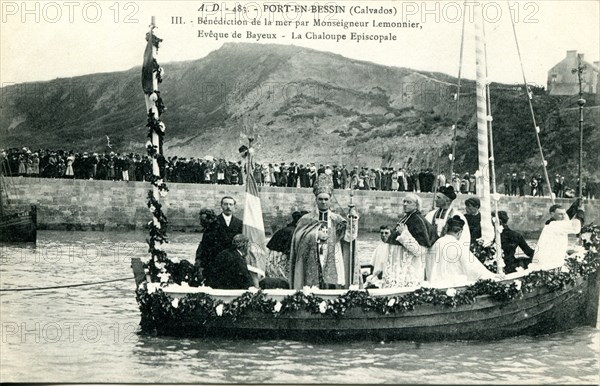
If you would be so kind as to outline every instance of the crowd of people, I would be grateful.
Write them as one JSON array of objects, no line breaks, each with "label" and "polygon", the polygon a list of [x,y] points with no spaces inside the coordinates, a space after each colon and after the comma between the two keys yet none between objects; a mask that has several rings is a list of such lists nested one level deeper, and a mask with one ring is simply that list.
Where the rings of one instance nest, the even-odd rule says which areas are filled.
[{"label": "crowd of people", "polygon": [[[452,185],[455,191],[464,194],[476,194],[476,177],[474,173],[455,173],[449,178],[443,173],[435,174],[431,168],[397,167],[370,168],[363,166],[334,165],[314,163],[254,163],[253,176],[258,185],[265,186],[311,188],[320,174],[327,174],[332,176],[335,189],[345,189],[412,192],[434,192],[439,186]],[[2,171],[5,175],[33,177],[85,179],[124,181],[146,181],[152,169],[151,159],[146,155],[113,152],[95,153],[42,149],[33,152],[27,148],[12,148],[0,152]],[[210,157],[186,158],[174,156],[159,159],[159,169],[167,182],[238,185],[244,184],[243,161],[231,161]],[[544,196],[546,188],[541,174],[535,174],[528,178],[525,172],[505,174],[502,185],[497,188],[506,195],[517,196]],[[557,174],[552,181],[552,190],[556,197],[574,197],[578,187],[578,181],[573,188],[565,182],[565,177]],[[584,197],[596,198],[597,183],[584,184]]]},{"label": "crowd of people", "polygon": [[[483,239],[479,199],[474,197],[467,199],[465,215],[453,204],[457,196],[453,186],[441,186],[435,194],[436,208],[425,214],[421,213],[422,201],[418,195],[409,192],[404,197],[400,221],[392,226],[382,225],[380,229],[381,243],[376,246],[371,259],[372,273],[362,279],[352,254],[352,246],[358,235],[359,212],[352,211],[345,217],[330,210],[333,185],[330,176],[320,175],[313,189],[316,205],[311,211],[293,212],[291,223],[274,234],[267,246],[270,251],[265,271],[256,268],[257,263],[248,252],[248,238],[242,235],[243,222],[234,216],[236,201],[227,195],[221,199],[222,214],[218,215],[207,209],[200,211],[201,222],[205,230],[196,254],[196,267],[201,271],[202,283],[214,288],[241,289],[250,287],[302,289],[307,286],[325,289],[342,289],[363,283],[366,288],[388,288],[417,286],[426,282],[435,285],[457,286],[481,279],[492,279],[498,276],[473,254],[473,246]],[[497,217],[502,229],[501,236],[505,274],[524,269],[539,270],[559,269],[564,264],[568,246],[568,235],[579,233],[585,218],[579,198],[567,211],[559,205],[550,206],[550,217],[545,223],[536,248],[531,248],[523,236],[508,226],[509,217],[506,211],[499,211]],[[520,247],[525,256],[517,257],[514,252]]]},{"label": "crowd of people", "polygon": [[[524,171],[518,175],[515,171],[512,173],[506,173],[503,180],[504,191],[505,195],[516,196],[523,196],[527,195],[543,197],[547,185],[542,174],[532,175],[529,179]],[[565,177],[557,173],[551,181],[552,191],[557,198],[574,198],[579,187],[578,181],[575,181],[575,186],[569,186],[566,181]],[[595,184],[584,184],[583,189],[586,191],[585,196],[589,193],[596,197]]]}]

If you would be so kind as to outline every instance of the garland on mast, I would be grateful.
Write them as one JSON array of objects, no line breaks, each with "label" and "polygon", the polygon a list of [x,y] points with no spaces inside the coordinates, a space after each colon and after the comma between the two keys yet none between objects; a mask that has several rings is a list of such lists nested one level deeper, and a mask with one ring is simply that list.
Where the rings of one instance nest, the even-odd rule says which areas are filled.
[{"label": "garland on mast", "polygon": [[142,87],[145,99],[147,115],[147,126],[148,130],[146,146],[148,156],[152,159],[152,171],[147,177],[152,187],[147,196],[147,205],[152,215],[152,220],[148,223],[149,235],[146,241],[149,247],[148,252],[150,256],[149,261],[145,262],[144,266],[146,274],[150,276],[148,282],[158,281],[163,282],[168,282],[171,276],[170,271],[173,263],[168,257],[166,251],[161,249],[161,245],[168,242],[166,231],[168,223],[167,217],[163,211],[159,199],[166,196],[169,190],[161,174],[161,164],[164,165],[164,158],[162,148],[166,127],[160,118],[166,108],[157,86],[162,82],[164,71],[157,61],[156,56],[162,40],[154,34],[155,20],[153,16],[150,26],[150,30],[146,35],[147,44],[144,54],[144,60],[142,68]]}]

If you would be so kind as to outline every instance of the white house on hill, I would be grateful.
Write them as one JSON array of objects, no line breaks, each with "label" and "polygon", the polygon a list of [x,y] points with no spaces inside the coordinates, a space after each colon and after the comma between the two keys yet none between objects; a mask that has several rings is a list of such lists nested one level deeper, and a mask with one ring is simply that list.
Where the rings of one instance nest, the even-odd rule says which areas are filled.
[{"label": "white house on hill", "polygon": [[582,82],[584,92],[598,94],[600,83],[600,73],[599,75],[600,62],[597,61],[592,64],[584,60],[584,54],[577,54],[577,50],[568,50],[565,58],[554,66],[548,71],[547,86],[548,93],[551,95],[573,95],[579,93],[578,75],[571,70],[578,68],[578,56],[581,57],[582,64],[586,66],[583,73]]}]

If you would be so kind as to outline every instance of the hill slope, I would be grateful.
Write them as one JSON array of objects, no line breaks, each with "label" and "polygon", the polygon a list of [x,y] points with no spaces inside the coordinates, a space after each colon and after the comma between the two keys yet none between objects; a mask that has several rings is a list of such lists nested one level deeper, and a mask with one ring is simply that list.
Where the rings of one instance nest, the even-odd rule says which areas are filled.
[{"label": "hill slope", "polygon": [[[166,72],[161,92],[167,106],[163,119],[167,126],[166,155],[193,156],[211,155],[235,160],[240,142],[239,135],[242,125],[256,126],[258,137],[258,160],[267,162],[292,161],[358,164],[379,167],[383,153],[392,152],[397,165],[412,157],[416,166],[432,166],[439,156],[442,169],[447,167],[456,107],[453,98],[456,79],[446,75],[378,65],[329,53],[291,46],[248,44],[227,44],[200,60],[162,64]],[[3,87],[0,121],[0,135],[4,146],[20,146],[105,151],[107,135],[117,152],[142,152],[145,139],[145,114],[138,67],[125,71]],[[515,170],[538,172],[540,163],[526,98],[523,91],[508,86],[494,85],[492,91],[496,161],[499,173]],[[577,112],[572,98],[548,96],[539,90],[533,103],[542,131],[542,141],[551,172],[572,173],[577,154]],[[461,99],[456,171],[472,171],[476,169],[476,144],[474,82],[465,80]],[[598,119],[598,109],[587,109],[586,114],[586,169],[595,173],[600,160],[594,150],[600,143],[600,137],[591,130]]]}]

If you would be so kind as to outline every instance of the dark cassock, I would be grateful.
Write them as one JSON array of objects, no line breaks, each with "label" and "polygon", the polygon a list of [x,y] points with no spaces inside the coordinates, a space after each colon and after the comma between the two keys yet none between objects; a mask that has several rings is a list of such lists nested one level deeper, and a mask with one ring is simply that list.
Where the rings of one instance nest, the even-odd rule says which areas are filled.
[{"label": "dark cassock", "polygon": [[[409,232],[422,247],[430,248],[438,238],[436,229],[422,214],[418,209],[412,212],[403,216],[399,222],[406,225]],[[394,230],[388,240],[388,243],[396,245],[400,245],[401,244],[395,240],[400,235]]]},{"label": "dark cassock", "polygon": [[481,238],[481,213],[473,214],[471,214],[465,213],[464,216],[467,221],[467,222],[471,236],[471,240],[474,241],[480,238]]},{"label": "dark cassock", "polygon": [[269,255],[266,272],[268,277],[281,277],[287,279],[288,273],[290,249],[293,235],[298,221],[305,212],[294,212],[292,215],[293,221],[283,228],[275,232],[267,244],[267,248],[269,249]]},{"label": "dark cassock", "polygon": [[481,214],[479,211],[481,204],[480,199],[476,197],[471,197],[465,200],[465,207],[466,211],[464,215],[468,225],[469,231],[471,238],[471,245],[475,244],[482,236],[481,225]]},{"label": "dark cassock", "polygon": [[353,226],[352,235],[350,231],[350,225],[346,219],[330,210],[330,200],[333,190],[333,183],[331,177],[326,174],[321,174],[316,182],[313,190],[317,201],[317,208],[302,217],[298,222],[292,238],[290,253],[290,266],[289,273],[290,287],[294,289],[301,289],[305,286],[315,286],[323,289],[334,288],[348,288],[357,281],[358,274],[355,269],[354,260],[350,254],[350,242],[357,239],[357,221],[353,219]]},{"label": "dark cassock", "polygon": [[296,222],[292,222],[285,227],[275,232],[267,244],[267,248],[271,250],[288,254],[290,250],[292,237],[296,226]]}]

